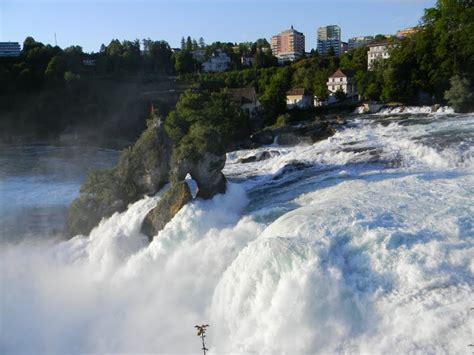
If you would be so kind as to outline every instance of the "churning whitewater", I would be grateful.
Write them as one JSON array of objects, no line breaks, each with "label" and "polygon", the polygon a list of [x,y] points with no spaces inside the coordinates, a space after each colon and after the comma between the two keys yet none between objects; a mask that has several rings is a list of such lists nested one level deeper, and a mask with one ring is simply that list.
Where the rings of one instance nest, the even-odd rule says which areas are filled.
[{"label": "churning whitewater", "polygon": [[[195,324],[209,323],[207,343],[211,353],[394,353],[468,353],[473,342],[474,308],[474,115],[453,115],[449,110],[421,114],[413,110],[406,114],[387,112],[378,116],[357,116],[331,138],[310,146],[283,147],[275,146],[229,153],[224,173],[231,180],[227,193],[208,201],[194,201],[184,207],[150,244],[140,232],[140,223],[161,197],[146,198],[131,205],[128,210],[104,220],[87,236],[78,236],[62,244],[24,243],[3,248],[1,252],[1,311],[0,352],[5,354],[34,353],[197,353],[201,346],[193,328]],[[240,159],[266,151],[270,159],[243,164]]]}]

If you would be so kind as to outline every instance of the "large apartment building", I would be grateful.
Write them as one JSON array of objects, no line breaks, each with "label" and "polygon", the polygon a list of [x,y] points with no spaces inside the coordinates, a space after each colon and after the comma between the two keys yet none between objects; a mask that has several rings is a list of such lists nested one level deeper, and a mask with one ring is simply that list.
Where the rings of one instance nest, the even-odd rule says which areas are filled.
[{"label": "large apartment building", "polygon": [[0,57],[16,57],[20,55],[21,49],[20,44],[17,42],[0,42]]},{"label": "large apartment building", "polygon": [[320,55],[327,54],[332,47],[337,56],[341,56],[341,28],[336,25],[331,25],[324,27],[320,27],[317,32],[317,50]]},{"label": "large apartment building", "polygon": [[289,61],[293,61],[300,58],[304,55],[305,51],[305,37],[302,33],[297,31],[292,27],[288,30],[284,31],[277,35],[273,36],[271,42],[271,46],[273,54],[277,57],[280,63]]}]

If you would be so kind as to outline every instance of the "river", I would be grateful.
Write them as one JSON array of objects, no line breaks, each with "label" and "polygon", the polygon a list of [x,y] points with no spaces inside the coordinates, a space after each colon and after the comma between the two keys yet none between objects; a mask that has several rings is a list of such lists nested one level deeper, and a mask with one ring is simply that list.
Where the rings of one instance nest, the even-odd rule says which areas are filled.
[{"label": "river", "polygon": [[[1,313],[0,352],[5,354],[28,353],[199,353],[201,346],[193,325],[210,323],[206,342],[211,354],[405,353],[468,353],[473,342],[474,306],[474,115],[416,113],[355,116],[331,138],[312,145],[289,147],[273,146],[229,153],[224,173],[230,180],[227,193],[208,201],[194,201],[183,208],[150,245],[139,230],[142,219],[161,197],[147,197],[131,205],[128,210],[104,220],[88,235],[61,242],[41,235],[48,232],[35,218],[17,228],[27,230],[18,243],[4,243],[1,252]],[[59,159],[45,179],[43,170],[21,169],[24,150],[16,148],[2,156],[2,215],[33,208],[64,208],[76,195],[86,167],[107,165],[116,160],[116,152],[94,152],[84,157],[85,166]],[[239,159],[268,151],[268,160],[242,164]],[[13,222],[3,232],[4,241],[15,232]],[[25,156],[44,156],[42,150],[33,149]]]}]

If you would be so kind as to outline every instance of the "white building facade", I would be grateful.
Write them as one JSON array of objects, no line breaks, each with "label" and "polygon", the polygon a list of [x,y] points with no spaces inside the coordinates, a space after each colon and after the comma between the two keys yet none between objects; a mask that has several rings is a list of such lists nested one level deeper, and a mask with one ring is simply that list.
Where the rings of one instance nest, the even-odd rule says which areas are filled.
[{"label": "white building facade", "polygon": [[231,59],[227,54],[220,50],[217,50],[209,60],[202,63],[202,68],[203,72],[223,72],[229,69],[231,61]]},{"label": "white building facade", "polygon": [[329,92],[331,96],[334,96],[337,91],[342,91],[346,94],[348,98],[358,96],[358,91],[353,72],[346,70],[338,69],[334,74],[330,76],[327,83],[327,87]]},{"label": "white building facade", "polygon": [[373,70],[374,66],[377,61],[384,60],[390,58],[390,52],[391,46],[386,42],[382,42],[378,43],[373,43],[369,45],[368,58],[368,68],[369,70]]}]

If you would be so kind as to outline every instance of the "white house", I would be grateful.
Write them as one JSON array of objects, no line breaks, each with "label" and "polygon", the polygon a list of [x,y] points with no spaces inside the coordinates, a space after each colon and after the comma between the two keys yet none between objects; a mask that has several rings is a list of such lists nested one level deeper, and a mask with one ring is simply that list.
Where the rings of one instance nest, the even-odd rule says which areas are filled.
[{"label": "white house", "polygon": [[218,49],[213,55],[210,59],[202,63],[202,70],[205,72],[223,72],[230,68],[231,59],[226,53],[219,49]]},{"label": "white house", "polygon": [[339,90],[341,90],[346,94],[348,98],[353,97],[358,95],[357,85],[354,79],[354,73],[349,70],[338,69],[335,73],[330,76],[327,83],[327,87],[331,97]]},{"label": "white house", "polygon": [[286,98],[287,100],[287,108],[291,109],[292,108],[297,108],[304,109],[312,107],[314,104],[314,95],[307,90],[303,88],[296,88],[287,92]]},{"label": "white house", "polygon": [[389,45],[388,42],[380,42],[376,43],[373,43],[368,45],[369,49],[368,54],[368,69],[371,70],[373,69],[375,62],[379,61],[380,60],[384,60],[390,58],[390,49],[393,48],[393,45]]}]

